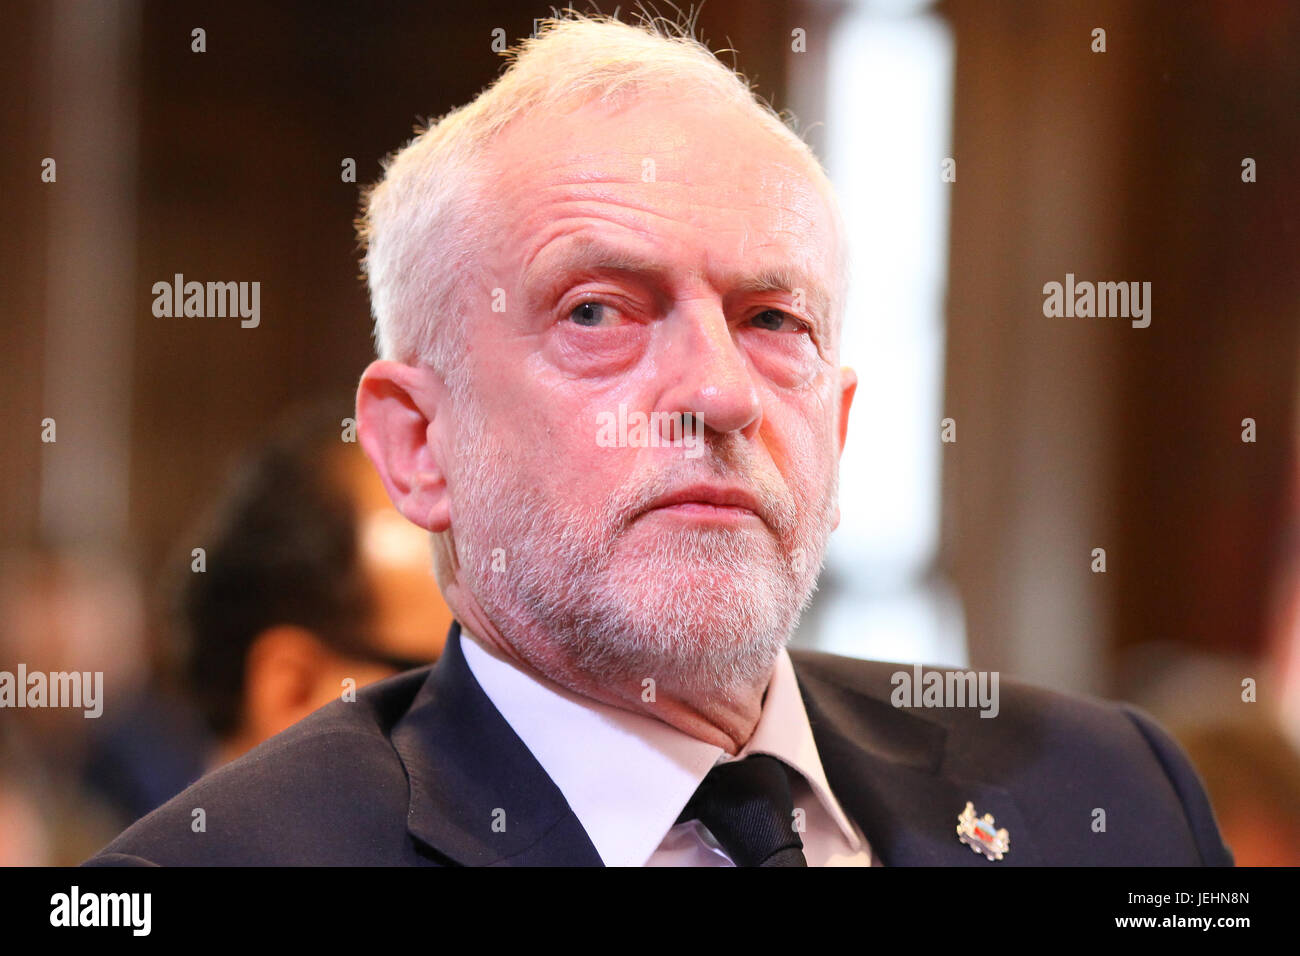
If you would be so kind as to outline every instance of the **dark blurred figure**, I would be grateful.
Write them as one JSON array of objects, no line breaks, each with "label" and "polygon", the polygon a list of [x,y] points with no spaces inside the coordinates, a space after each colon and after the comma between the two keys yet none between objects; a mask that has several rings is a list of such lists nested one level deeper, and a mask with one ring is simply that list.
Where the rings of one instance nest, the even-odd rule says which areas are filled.
[{"label": "dark blurred figure", "polygon": [[[168,782],[153,795],[149,810],[192,781],[195,737],[186,737],[184,720],[137,719],[144,712],[158,714],[166,704],[145,684],[148,670],[144,605],[131,557],[84,546],[13,549],[0,556],[0,670],[13,674],[22,665],[31,673],[74,672],[94,676],[97,702],[92,711],[80,706],[6,707],[0,710],[0,865],[69,865],[80,861],[85,847],[98,845],[132,818],[140,803],[118,799],[121,793],[139,791],[131,779],[141,776]],[[146,751],[139,762],[122,761],[117,744],[127,728],[137,749]]]},{"label": "dark blurred figure", "polygon": [[[225,763],[349,690],[437,659],[452,618],[432,575],[428,537],[394,511],[378,477],[357,443],[344,440],[346,429],[336,409],[316,406],[291,413],[260,450],[241,466],[230,488],[187,549],[175,589],[180,622],[182,676],[217,743],[213,763]],[[202,571],[193,548],[204,548]]]},{"label": "dark blurred figure", "polygon": [[344,692],[436,658],[452,619],[431,575],[427,537],[395,513],[379,479],[358,445],[344,440],[345,429],[337,409],[321,404],[294,410],[236,468],[227,487],[200,526],[186,533],[165,577],[176,674],[182,701],[152,685],[124,698],[89,741],[84,773],[87,790],[118,815],[110,834],[153,810],[214,766],[225,763]]}]

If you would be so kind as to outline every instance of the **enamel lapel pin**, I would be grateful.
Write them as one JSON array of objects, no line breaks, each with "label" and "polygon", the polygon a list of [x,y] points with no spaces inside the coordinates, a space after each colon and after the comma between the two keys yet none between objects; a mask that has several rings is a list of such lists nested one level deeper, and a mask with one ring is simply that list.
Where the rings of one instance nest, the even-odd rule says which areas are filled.
[{"label": "enamel lapel pin", "polygon": [[958,817],[957,834],[961,842],[967,845],[976,853],[983,853],[988,860],[1001,860],[1005,854],[1009,852],[1009,835],[1005,828],[994,829],[995,824],[994,817],[987,813],[977,818],[972,802],[967,801],[963,812]]}]

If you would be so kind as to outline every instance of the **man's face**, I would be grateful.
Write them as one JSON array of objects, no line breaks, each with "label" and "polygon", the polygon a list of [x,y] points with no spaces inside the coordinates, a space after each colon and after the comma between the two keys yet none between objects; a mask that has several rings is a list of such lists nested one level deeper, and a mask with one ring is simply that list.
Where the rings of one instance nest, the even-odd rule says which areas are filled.
[{"label": "man's face", "polygon": [[[463,581],[499,630],[517,641],[523,657],[555,667],[556,654],[610,680],[655,680],[715,690],[761,681],[812,593],[829,533],[838,519],[835,475],[852,380],[841,381],[829,311],[835,249],[829,210],[795,154],[741,114],[655,99],[616,109],[591,103],[572,113],[512,126],[494,148],[492,256],[473,283],[483,288],[466,318],[470,393],[456,404],[450,484],[452,529]],[[688,441],[671,442],[671,417],[687,425]],[[684,500],[670,507],[653,507],[677,492]]]}]

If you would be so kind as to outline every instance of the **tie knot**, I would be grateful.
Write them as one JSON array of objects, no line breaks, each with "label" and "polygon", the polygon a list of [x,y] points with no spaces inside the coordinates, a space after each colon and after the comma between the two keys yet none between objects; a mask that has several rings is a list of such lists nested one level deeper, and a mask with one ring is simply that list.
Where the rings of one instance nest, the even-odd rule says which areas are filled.
[{"label": "tie knot", "polygon": [[737,866],[806,866],[802,841],[794,825],[790,776],[785,764],[773,757],[761,754],[717,765],[709,772],[679,817],[678,822],[697,819],[706,826]]}]

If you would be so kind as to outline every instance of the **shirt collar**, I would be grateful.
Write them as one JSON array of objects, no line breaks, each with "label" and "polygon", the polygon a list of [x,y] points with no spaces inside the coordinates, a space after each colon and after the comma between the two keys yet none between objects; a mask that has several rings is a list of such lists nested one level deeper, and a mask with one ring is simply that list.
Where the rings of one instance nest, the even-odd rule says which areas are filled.
[{"label": "shirt collar", "polygon": [[587,698],[524,670],[482,646],[467,630],[462,652],[477,682],[563,795],[607,866],[643,866],[656,850],[703,779],[716,763],[759,753],[772,754],[800,772],[854,850],[860,847],[859,839],[827,783],[789,655],[784,648],[779,653],[755,732],[737,757],[731,758],[722,748],[696,739],[664,722]]},{"label": "shirt collar", "polygon": [[861,848],[861,842],[854,827],[834,796],[827,780],[789,654],[783,647],[778,656],[758,723],[752,736],[735,760],[753,754],[763,753],[779,758],[802,775],[843,835],[850,848],[855,852]]}]

